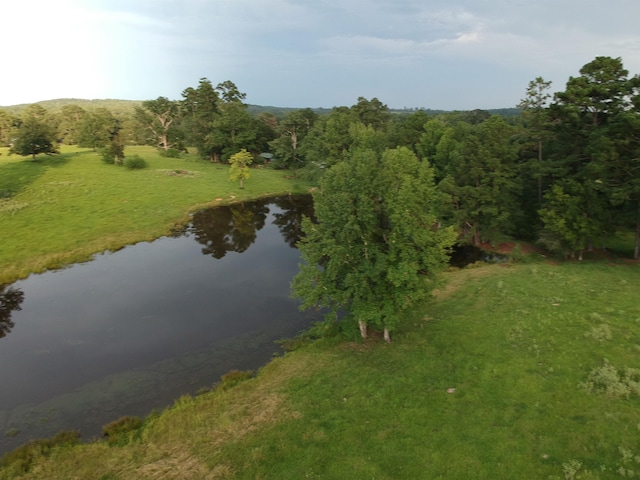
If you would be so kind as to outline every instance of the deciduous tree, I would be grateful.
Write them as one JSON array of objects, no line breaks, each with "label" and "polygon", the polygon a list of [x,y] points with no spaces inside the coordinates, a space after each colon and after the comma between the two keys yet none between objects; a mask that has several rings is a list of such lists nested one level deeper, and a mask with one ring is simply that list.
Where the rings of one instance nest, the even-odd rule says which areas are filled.
[{"label": "deciduous tree", "polygon": [[182,92],[183,99],[182,104],[183,112],[185,116],[185,129],[187,133],[187,140],[191,142],[190,145],[196,146],[201,157],[206,158],[213,162],[218,162],[220,159],[220,153],[219,148],[215,143],[213,134],[215,126],[215,122],[219,115],[219,110],[220,98],[218,93],[214,88],[210,80],[201,77],[197,88],[189,87]]},{"label": "deciduous tree", "polygon": [[48,154],[58,153],[56,146],[56,132],[46,121],[46,110],[37,105],[31,105],[24,113],[10,151],[23,156],[31,156],[35,161],[36,155],[43,153]]},{"label": "deciduous tree", "polygon": [[314,195],[317,224],[306,218],[302,223],[306,237],[298,244],[304,261],[292,285],[294,295],[303,300],[302,308],[325,307],[330,310],[329,316],[345,311],[358,323],[362,337],[366,337],[368,326],[383,328],[386,341],[402,314],[412,305],[428,296],[435,283],[436,275],[446,266],[448,249],[454,241],[455,235],[451,229],[437,227],[437,194],[434,184],[432,171],[427,162],[420,162],[408,148],[403,147],[385,151],[382,156],[371,150],[358,149],[351,152],[349,159],[332,166],[323,178],[319,192]]},{"label": "deciduous tree", "polygon": [[250,178],[250,170],[249,166],[253,163],[253,156],[246,149],[242,149],[241,151],[231,156],[229,160],[230,166],[230,180],[233,181],[239,180],[241,189],[244,188],[244,180]]},{"label": "deciduous tree", "polygon": [[175,127],[178,122],[180,115],[180,107],[178,102],[169,100],[168,98],[161,96],[154,100],[148,100],[143,102],[141,107],[136,108],[135,113],[136,120],[150,132],[154,138],[156,144],[160,149],[167,150],[171,148],[179,147],[180,139],[179,130]]}]

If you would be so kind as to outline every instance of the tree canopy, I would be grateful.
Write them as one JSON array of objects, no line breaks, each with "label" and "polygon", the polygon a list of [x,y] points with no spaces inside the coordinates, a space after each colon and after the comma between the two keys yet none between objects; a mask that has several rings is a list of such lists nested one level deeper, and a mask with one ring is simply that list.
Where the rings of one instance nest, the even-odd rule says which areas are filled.
[{"label": "tree canopy", "polygon": [[303,308],[322,307],[329,309],[329,315],[335,316],[344,311],[358,324],[362,336],[366,338],[368,325],[382,329],[387,340],[402,313],[418,301],[427,297],[436,283],[437,274],[448,264],[447,251],[456,238],[453,229],[438,226],[437,208],[439,203],[432,170],[427,162],[421,162],[406,146],[379,153],[369,149],[358,149],[352,152],[348,159],[332,167],[323,178],[319,192],[314,195],[316,222],[306,219],[302,222],[305,236],[299,245],[304,262],[292,285],[294,295],[303,299]]}]

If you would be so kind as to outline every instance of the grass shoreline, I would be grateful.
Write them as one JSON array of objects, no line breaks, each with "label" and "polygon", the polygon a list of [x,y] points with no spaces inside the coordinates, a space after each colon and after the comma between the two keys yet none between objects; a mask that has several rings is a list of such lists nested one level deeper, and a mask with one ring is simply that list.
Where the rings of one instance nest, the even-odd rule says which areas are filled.
[{"label": "grass shoreline", "polygon": [[97,253],[117,250],[125,246],[162,237],[188,222],[191,214],[197,210],[276,195],[308,193],[310,185],[288,177],[288,172],[256,167],[243,190],[229,180],[227,166],[205,162],[190,154],[178,159],[163,158],[151,147],[128,147],[127,153],[141,156],[149,163],[149,169],[133,171],[100,162],[99,154],[89,150],[66,146],[62,154],[52,157],[40,156],[36,162],[12,156],[0,155],[0,190],[12,195],[8,198],[0,198],[0,284],[10,283],[31,274],[90,260]]},{"label": "grass shoreline", "polygon": [[272,361],[251,378],[233,377],[223,386],[202,395],[180,397],[171,407],[144,420],[142,426],[116,435],[113,440],[55,447],[45,452],[35,451],[27,474],[0,468],[0,479],[63,478],[141,479],[370,478],[392,479],[435,478],[582,478],[597,479],[620,478],[639,474],[637,435],[640,424],[640,389],[633,391],[640,347],[640,307],[635,300],[640,271],[637,264],[591,261],[562,264],[534,263],[488,265],[446,272],[449,288],[402,320],[390,346],[377,337],[362,341],[337,338],[319,339]]}]

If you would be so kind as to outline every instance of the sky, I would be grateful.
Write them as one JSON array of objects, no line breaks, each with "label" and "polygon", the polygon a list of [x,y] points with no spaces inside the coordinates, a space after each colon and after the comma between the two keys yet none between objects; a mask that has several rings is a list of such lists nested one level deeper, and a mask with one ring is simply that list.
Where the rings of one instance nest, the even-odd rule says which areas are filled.
[{"label": "sky", "polygon": [[1,7],[0,43],[3,47],[0,80],[0,105],[6,106],[60,98],[148,100],[162,96],[178,100],[186,87],[196,87],[202,77],[216,85],[228,79],[235,83],[250,104],[300,108],[352,106],[359,97],[376,98],[392,108],[420,108],[462,110],[514,107],[524,96],[528,83],[539,76],[552,83],[552,91],[563,91],[569,76],[578,76],[580,68],[598,56],[620,57],[631,76],[640,73],[640,1],[632,0],[173,0],[7,0]]}]

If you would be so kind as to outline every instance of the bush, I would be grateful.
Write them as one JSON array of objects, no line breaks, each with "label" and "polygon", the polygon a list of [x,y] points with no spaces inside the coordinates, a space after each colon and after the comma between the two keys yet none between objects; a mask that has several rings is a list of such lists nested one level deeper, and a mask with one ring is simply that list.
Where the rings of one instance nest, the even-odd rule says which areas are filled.
[{"label": "bush", "polygon": [[233,387],[236,385],[253,377],[253,371],[246,371],[232,370],[222,376],[221,379],[220,389],[225,390]]},{"label": "bush", "polygon": [[131,443],[131,441],[138,436],[140,427],[142,426],[142,421],[139,417],[133,416],[125,416],[104,426],[103,427],[103,435],[107,438],[107,442],[111,445],[125,445]]},{"label": "bush", "polygon": [[4,455],[0,460],[0,468],[12,469],[16,473],[24,473],[28,472],[32,464],[36,462],[39,458],[48,456],[53,448],[77,444],[80,440],[80,434],[76,431],[61,431],[56,436],[49,439],[41,439],[33,440],[26,444]]},{"label": "bush", "polygon": [[103,162],[107,164],[114,164],[115,162],[115,156],[109,151],[111,150],[104,148],[106,149],[101,149],[100,148],[99,153]]},{"label": "bush", "polygon": [[160,149],[159,154],[160,152],[160,156],[167,158],[179,158],[181,157],[181,153],[178,149],[174,148],[170,148],[168,149]]},{"label": "bush", "polygon": [[125,158],[124,164],[126,168],[131,170],[136,169],[143,169],[148,166],[146,161],[141,157],[137,155]]}]

